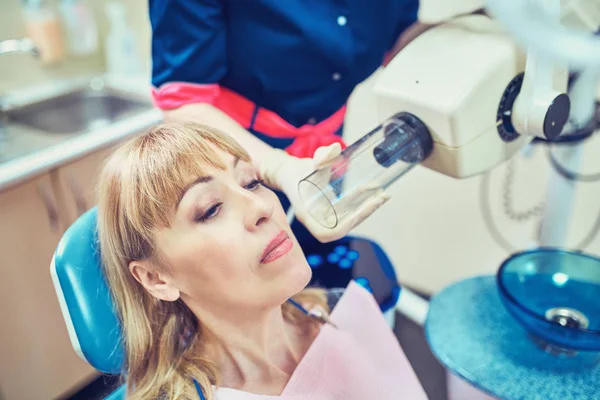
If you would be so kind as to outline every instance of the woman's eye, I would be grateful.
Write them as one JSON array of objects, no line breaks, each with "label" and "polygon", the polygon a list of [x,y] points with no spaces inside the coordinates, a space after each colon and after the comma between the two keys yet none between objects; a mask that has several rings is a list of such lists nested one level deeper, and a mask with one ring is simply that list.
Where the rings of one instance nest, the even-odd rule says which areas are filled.
[{"label": "woman's eye", "polygon": [[247,190],[254,190],[261,186],[263,183],[263,181],[261,180],[255,179],[248,184],[244,186]]},{"label": "woman's eye", "polygon": [[204,222],[215,217],[218,213],[222,204],[223,203],[217,203],[211,207],[205,212],[196,217],[195,220],[197,222]]}]

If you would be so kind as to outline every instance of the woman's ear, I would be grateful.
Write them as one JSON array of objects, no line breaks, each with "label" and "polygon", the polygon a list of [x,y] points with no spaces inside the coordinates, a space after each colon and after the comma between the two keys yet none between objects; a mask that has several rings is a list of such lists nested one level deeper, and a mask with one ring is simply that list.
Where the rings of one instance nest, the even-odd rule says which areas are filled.
[{"label": "woman's ear", "polygon": [[132,261],[129,265],[129,269],[134,278],[153,296],[160,300],[167,301],[175,301],[179,299],[180,295],[179,290],[171,285],[166,274],[159,272],[151,265],[149,261]]}]

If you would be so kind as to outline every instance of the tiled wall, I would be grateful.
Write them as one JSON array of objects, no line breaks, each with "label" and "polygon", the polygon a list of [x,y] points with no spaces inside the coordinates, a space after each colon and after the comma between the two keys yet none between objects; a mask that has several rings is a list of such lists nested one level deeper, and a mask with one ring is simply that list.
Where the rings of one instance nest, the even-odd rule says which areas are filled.
[{"label": "tiled wall", "polygon": [[[27,55],[12,55],[0,57],[0,93],[26,86],[54,79],[66,78],[81,74],[90,74],[101,73],[105,70],[104,55],[104,40],[109,28],[104,11],[104,5],[107,0],[86,0],[94,9],[101,39],[98,51],[93,56],[79,57],[69,57],[59,64],[51,66],[43,66],[38,61]],[[129,21],[137,36],[138,48],[147,70],[150,66],[149,57],[149,51],[150,31],[147,13],[147,0],[121,0],[127,7]],[[22,17],[21,6],[21,0],[0,0],[0,40],[12,38],[21,38],[25,36],[25,29]],[[59,0],[51,0],[49,4],[56,7]]]}]

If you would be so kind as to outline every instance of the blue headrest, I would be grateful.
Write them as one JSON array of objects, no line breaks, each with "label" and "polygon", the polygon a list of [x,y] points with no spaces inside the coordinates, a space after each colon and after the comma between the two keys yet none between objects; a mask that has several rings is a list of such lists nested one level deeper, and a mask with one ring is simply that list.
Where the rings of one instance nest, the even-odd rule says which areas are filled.
[{"label": "blue headrest", "polygon": [[123,349],[121,343],[121,332],[120,323],[102,269],[96,230],[97,208],[92,208],[76,220],[63,235],[54,254],[51,266],[51,274],[72,344],[78,355],[99,371],[112,374],[122,373]]}]

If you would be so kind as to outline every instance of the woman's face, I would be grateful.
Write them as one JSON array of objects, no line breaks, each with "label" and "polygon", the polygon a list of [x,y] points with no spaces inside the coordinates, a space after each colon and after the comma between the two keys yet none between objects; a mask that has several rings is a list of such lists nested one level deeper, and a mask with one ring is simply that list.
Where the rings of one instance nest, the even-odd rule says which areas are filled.
[{"label": "woman's face", "polygon": [[157,249],[168,270],[165,281],[172,289],[176,289],[184,301],[190,301],[215,309],[243,305],[253,307],[269,307],[281,303],[304,288],[310,280],[311,270],[296,239],[292,233],[283,209],[276,195],[258,181],[256,172],[251,164],[237,159],[228,153],[217,151],[227,166],[225,170],[206,167],[206,176],[190,177],[190,182],[179,201],[171,226],[159,231],[156,238]]}]

